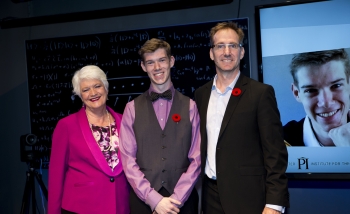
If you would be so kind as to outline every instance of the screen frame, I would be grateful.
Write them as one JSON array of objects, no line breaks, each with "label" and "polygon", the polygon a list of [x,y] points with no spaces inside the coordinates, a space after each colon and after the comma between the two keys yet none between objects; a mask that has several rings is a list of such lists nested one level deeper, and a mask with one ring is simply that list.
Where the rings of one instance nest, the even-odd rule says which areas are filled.
[{"label": "screen frame", "polygon": [[[262,50],[261,35],[260,12],[261,10],[269,8],[273,8],[289,6],[296,5],[321,2],[328,1],[330,0],[311,0],[309,1],[304,1],[284,2],[280,3],[268,4],[259,5],[255,6],[255,22],[256,40],[257,52],[258,74],[258,80],[263,83],[263,72],[264,70],[263,65]],[[289,180],[350,180],[350,173],[312,173],[302,172],[298,173],[294,172],[287,172],[286,174]]]},{"label": "screen frame", "polygon": [[326,1],[330,1],[328,0],[312,0],[308,1],[300,1],[286,2],[270,4],[258,5],[255,6],[255,22],[256,40],[257,52],[258,72],[258,80],[263,83],[263,73],[262,54],[261,35],[260,15],[260,10],[268,8],[272,8],[279,7],[296,5],[303,4],[321,2]]}]

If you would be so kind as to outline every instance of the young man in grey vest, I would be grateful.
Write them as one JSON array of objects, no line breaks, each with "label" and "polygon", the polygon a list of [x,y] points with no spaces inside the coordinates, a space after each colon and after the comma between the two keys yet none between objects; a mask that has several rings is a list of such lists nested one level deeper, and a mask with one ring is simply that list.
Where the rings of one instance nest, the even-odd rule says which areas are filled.
[{"label": "young man in grey vest", "polygon": [[198,194],[194,187],[200,173],[200,146],[199,117],[196,105],[194,101],[175,90],[170,77],[170,71],[176,59],[171,55],[171,49],[168,43],[159,39],[152,39],[145,42],[138,52],[142,59],[141,67],[148,75],[151,81],[150,89],[127,104],[124,111],[120,132],[120,149],[124,171],[132,188],[129,199],[130,203],[131,214],[141,214],[154,213],[161,214],[165,213],[198,214]]}]

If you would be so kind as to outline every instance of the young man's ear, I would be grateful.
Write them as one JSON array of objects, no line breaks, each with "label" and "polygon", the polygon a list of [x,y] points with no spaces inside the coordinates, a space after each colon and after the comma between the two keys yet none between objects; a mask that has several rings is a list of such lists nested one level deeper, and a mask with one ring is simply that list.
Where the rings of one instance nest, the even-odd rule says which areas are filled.
[{"label": "young man's ear", "polygon": [[146,68],[143,61],[141,61],[140,64],[144,72],[148,72],[146,70]]},{"label": "young man's ear", "polygon": [[175,63],[175,59],[174,56],[171,56],[170,59],[170,67],[173,67]]},{"label": "young man's ear", "polygon": [[298,88],[293,82],[291,85],[291,88],[293,95],[298,102],[302,102],[300,100],[299,93],[300,93]]}]

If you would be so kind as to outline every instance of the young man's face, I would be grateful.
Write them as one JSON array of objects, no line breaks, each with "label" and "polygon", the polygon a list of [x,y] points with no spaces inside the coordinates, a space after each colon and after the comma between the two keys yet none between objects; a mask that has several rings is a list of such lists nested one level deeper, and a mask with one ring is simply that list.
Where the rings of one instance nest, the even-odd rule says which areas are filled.
[{"label": "young man's face", "polygon": [[165,49],[161,48],[160,48],[155,51],[156,52],[149,53],[145,53],[144,56],[144,60],[141,64],[142,69],[147,73],[151,81],[151,84],[160,92],[164,92],[162,91],[168,89],[171,81],[170,78],[170,72],[171,68],[174,64],[175,60],[173,56],[169,58],[166,53]]},{"label": "young man's face", "polygon": [[350,87],[345,72],[345,67],[342,61],[331,61],[320,66],[313,66],[301,67],[296,73],[296,77],[299,83],[298,87],[292,83],[292,91],[297,101],[302,103],[306,113],[311,120],[313,128],[316,133],[325,132],[329,132],[331,129],[347,123],[347,116],[350,105]]},{"label": "young man's face", "polygon": [[222,29],[215,33],[213,37],[213,40],[215,47],[211,48],[210,51],[210,57],[214,62],[215,63],[217,72],[230,72],[237,71],[239,70],[240,60],[243,58],[244,54],[244,49],[243,47],[233,48],[228,47],[230,46],[226,46],[222,49],[218,49],[216,45],[223,44],[239,44],[239,37],[237,33],[233,30],[231,29]]}]

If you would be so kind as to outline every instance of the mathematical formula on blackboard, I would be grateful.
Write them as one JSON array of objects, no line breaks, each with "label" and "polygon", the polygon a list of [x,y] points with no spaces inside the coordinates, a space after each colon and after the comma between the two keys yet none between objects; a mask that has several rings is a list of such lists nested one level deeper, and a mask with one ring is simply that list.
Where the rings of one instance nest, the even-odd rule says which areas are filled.
[{"label": "mathematical formula on blackboard", "polygon": [[[75,71],[86,65],[96,65],[106,72],[109,83],[109,97],[107,104],[117,112],[122,113],[126,104],[149,88],[150,81],[146,73],[140,67],[141,60],[137,52],[144,42],[152,38],[159,38],[167,41],[172,46],[172,53],[175,59],[175,64],[171,72],[172,81],[176,89],[182,93],[192,98],[195,90],[213,78],[215,74],[215,67],[209,56],[210,45],[209,38],[210,29],[219,21],[148,29],[119,32],[113,32],[97,34],[35,40],[26,40],[26,49],[31,128],[31,132],[38,136],[38,143],[33,149],[39,152],[42,160],[45,164],[44,167],[48,165],[51,147],[51,136],[58,120],[79,110],[82,105],[80,98],[72,94],[72,85],[71,80]],[[241,62],[241,72],[250,77],[249,48],[249,41],[244,39],[245,56]],[[222,20],[223,21],[232,21],[238,24],[244,31],[245,37],[249,39],[248,30],[248,19]]]}]

